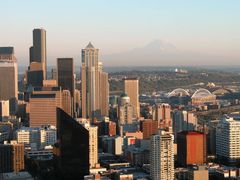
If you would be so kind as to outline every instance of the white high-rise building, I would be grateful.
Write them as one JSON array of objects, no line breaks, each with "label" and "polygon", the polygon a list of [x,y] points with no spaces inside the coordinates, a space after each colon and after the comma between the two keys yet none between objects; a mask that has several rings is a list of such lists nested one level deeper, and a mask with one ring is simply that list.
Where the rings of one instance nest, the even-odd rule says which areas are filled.
[{"label": "white high-rise building", "polygon": [[151,136],[150,156],[150,175],[152,180],[174,180],[174,142],[173,144],[174,137],[173,135],[165,131],[159,131],[159,134]]},{"label": "white high-rise building", "polygon": [[89,132],[89,158],[90,168],[95,168],[98,163],[98,127],[96,126],[91,126],[88,120],[83,118],[80,118],[76,120],[85,127]]},{"label": "white high-rise building", "polygon": [[99,62],[98,55],[99,50],[94,48],[94,47],[90,42],[86,47],[86,48],[82,50],[82,58],[81,77],[81,81],[82,113],[82,117],[84,118],[88,118],[92,121],[95,118],[99,118],[102,116],[108,116],[108,101],[109,91],[108,74],[102,71],[102,64],[103,63]]},{"label": "white high-rise building", "polygon": [[238,117],[229,117],[227,116],[221,120],[217,126],[216,133],[216,153],[218,158],[223,158],[229,162],[231,163],[232,162],[233,163],[240,160],[240,117],[238,114]]}]

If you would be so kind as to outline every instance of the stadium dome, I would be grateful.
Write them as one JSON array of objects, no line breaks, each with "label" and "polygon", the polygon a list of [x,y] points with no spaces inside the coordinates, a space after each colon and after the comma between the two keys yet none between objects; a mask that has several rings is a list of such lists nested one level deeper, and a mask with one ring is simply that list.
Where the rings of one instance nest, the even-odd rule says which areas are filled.
[{"label": "stadium dome", "polygon": [[176,88],[178,89],[175,89],[167,95],[169,96],[167,97],[177,97],[190,96],[190,94],[185,90],[181,88]]},{"label": "stadium dome", "polygon": [[200,88],[202,89],[199,89],[193,94],[191,98],[192,100],[192,104],[196,105],[200,105],[201,104],[215,102],[216,100],[216,95],[212,94],[211,92],[206,89]]}]

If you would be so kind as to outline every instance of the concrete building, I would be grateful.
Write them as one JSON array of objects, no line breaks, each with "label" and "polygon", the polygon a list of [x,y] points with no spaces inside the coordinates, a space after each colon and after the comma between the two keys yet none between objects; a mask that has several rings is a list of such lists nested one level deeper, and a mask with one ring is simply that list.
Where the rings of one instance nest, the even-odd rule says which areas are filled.
[{"label": "concrete building", "polygon": [[9,100],[10,106],[10,114],[14,114],[16,112],[18,95],[18,77],[17,60],[14,54],[14,48],[12,47],[0,47],[0,100],[5,100],[3,101]]},{"label": "concrete building", "polygon": [[178,163],[183,166],[192,165],[194,164],[201,165],[205,163],[206,163],[206,136],[204,133],[193,131],[183,131],[179,133],[178,132],[177,143],[177,149]]},{"label": "concrete building", "polygon": [[58,107],[62,108],[62,93],[60,88],[56,87],[43,87],[39,88],[35,88],[31,95],[29,102],[29,106],[30,108],[29,112],[30,122],[30,127],[40,127],[43,125],[51,125],[56,127],[57,125],[56,108]]},{"label": "concrete building", "polygon": [[62,109],[71,116],[72,116],[73,111],[72,108],[72,101],[71,94],[69,90],[63,90],[62,93]]},{"label": "concrete building", "polygon": [[74,103],[75,101],[75,107],[76,117],[80,117],[81,102],[81,95],[80,90],[75,89],[75,93],[74,98],[75,98]]},{"label": "concrete building", "polygon": [[93,168],[95,168],[98,163],[98,127],[96,126],[91,126],[88,120],[86,119],[80,119],[82,118],[78,119],[78,122],[82,125],[88,130],[89,134],[89,157],[90,169]]},{"label": "concrete building", "polygon": [[157,133],[158,131],[158,121],[153,120],[149,119],[145,119],[145,120],[140,121],[140,130],[142,131],[143,135],[143,139],[149,139],[151,136],[152,135]]},{"label": "concrete building", "polygon": [[136,78],[127,78],[123,79],[124,81],[124,93],[128,95],[130,98],[130,103],[133,107],[134,109],[134,113],[133,113],[135,118],[140,117],[140,112],[139,95],[139,80]]},{"label": "concrete building", "polygon": [[40,129],[41,143],[42,148],[43,147],[48,146],[52,146],[56,143],[57,137],[57,132],[56,127],[48,125],[44,125],[46,126],[42,126]]},{"label": "concrete building", "polygon": [[156,104],[153,109],[153,120],[159,121],[158,122],[158,127],[161,128],[167,128],[172,126],[171,110],[171,106],[168,104],[164,103],[162,104]]},{"label": "concrete building", "polygon": [[11,143],[0,144],[0,173],[14,172],[18,172],[24,170],[24,146],[23,144],[19,144],[15,141],[11,141]]},{"label": "concrete building", "polygon": [[17,142],[25,145],[25,147],[31,147],[33,151],[34,150],[42,149],[46,146],[53,145],[56,143],[57,136],[56,138],[56,128],[53,126],[47,126],[47,125],[45,126],[32,128],[30,127],[23,127],[17,130],[16,133]]},{"label": "concrete building", "polygon": [[177,141],[177,133],[181,132],[182,131],[193,131],[197,129],[197,118],[194,114],[193,112],[187,111],[175,110],[173,113],[173,129],[175,140],[176,143]]},{"label": "concrete building", "polygon": [[158,179],[165,180],[174,180],[174,145],[173,143],[174,139],[173,135],[168,133],[165,131],[160,131],[159,134],[151,136],[150,155],[150,175],[152,180],[160,180]]},{"label": "concrete building", "polygon": [[240,116],[238,115],[229,115],[224,118],[218,123],[216,131],[216,154],[218,158],[226,162],[231,164],[233,163],[234,164],[240,161],[240,139],[239,141],[240,133]]},{"label": "concrete building", "polygon": [[22,127],[22,128],[16,131],[16,136],[18,144],[19,143],[24,144],[25,147],[31,147],[35,149],[38,149],[40,147],[41,143],[41,136],[39,128],[32,128],[26,127]]},{"label": "concrete building", "polygon": [[118,120],[119,126],[121,125],[128,124],[132,124],[132,122],[134,114],[134,109],[132,105],[130,103],[130,99],[127,95],[123,93],[123,94],[120,95],[119,99],[117,115],[118,115]]},{"label": "concrete building", "polygon": [[1,101],[0,99],[0,120],[1,122],[3,117],[7,117],[10,115],[9,111],[10,113],[9,106],[9,100],[3,101],[4,100]]},{"label": "concrete building", "polygon": [[188,175],[188,180],[207,180],[209,179],[209,175],[208,170],[205,166],[197,166],[193,167],[193,168],[189,170]]},{"label": "concrete building", "polygon": [[82,50],[82,57],[81,80],[81,85],[82,113],[82,117],[85,118],[90,118],[92,121],[94,117],[99,118],[102,116],[108,116],[108,101],[109,91],[108,74],[102,71],[102,64],[98,59],[98,54],[99,50],[94,48],[92,44],[90,42],[86,47],[86,48]]}]

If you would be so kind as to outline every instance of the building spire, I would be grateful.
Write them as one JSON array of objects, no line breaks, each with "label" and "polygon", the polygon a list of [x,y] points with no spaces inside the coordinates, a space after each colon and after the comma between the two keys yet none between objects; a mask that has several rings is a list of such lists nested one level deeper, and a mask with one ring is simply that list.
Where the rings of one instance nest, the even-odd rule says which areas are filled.
[{"label": "building spire", "polygon": [[94,49],[94,47],[91,43],[90,41],[89,43],[86,47],[86,49]]}]

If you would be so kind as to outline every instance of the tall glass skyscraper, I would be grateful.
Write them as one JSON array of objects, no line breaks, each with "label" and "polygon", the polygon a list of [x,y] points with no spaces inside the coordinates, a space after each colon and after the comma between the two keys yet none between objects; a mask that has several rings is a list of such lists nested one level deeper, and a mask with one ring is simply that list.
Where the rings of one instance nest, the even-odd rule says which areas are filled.
[{"label": "tall glass skyscraper", "polygon": [[108,101],[109,91],[108,74],[103,72],[102,69],[102,64],[98,59],[98,54],[99,50],[94,48],[94,47],[90,42],[86,47],[86,48],[82,50],[82,67],[81,72],[82,88],[81,86],[82,92],[82,117],[85,118],[91,118],[89,119],[97,118],[101,116],[107,116],[108,114]]}]

